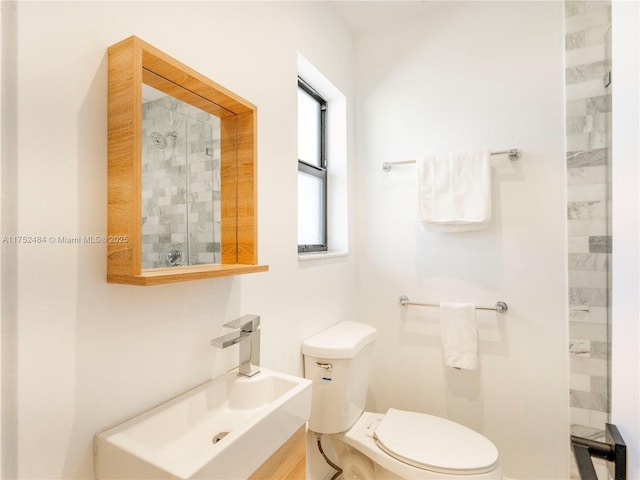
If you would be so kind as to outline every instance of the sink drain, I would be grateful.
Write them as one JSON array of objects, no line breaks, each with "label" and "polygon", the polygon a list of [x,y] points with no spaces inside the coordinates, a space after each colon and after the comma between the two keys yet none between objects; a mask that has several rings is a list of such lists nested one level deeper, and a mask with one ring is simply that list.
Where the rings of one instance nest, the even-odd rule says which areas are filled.
[{"label": "sink drain", "polygon": [[212,438],[212,443],[215,444],[216,444],[230,432],[226,432],[224,431],[219,433]]}]

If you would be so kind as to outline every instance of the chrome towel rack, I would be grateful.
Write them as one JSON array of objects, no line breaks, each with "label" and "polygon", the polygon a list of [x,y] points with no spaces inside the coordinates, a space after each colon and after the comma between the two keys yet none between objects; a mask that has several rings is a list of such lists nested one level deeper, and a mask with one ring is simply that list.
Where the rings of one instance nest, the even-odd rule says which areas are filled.
[{"label": "chrome towel rack", "polygon": [[[510,160],[513,161],[517,160],[521,158],[521,153],[519,149],[508,149],[510,150],[492,151],[490,152],[490,156],[507,154]],[[413,164],[416,163],[416,160],[405,160],[407,161],[384,162],[382,165],[382,170],[385,172],[389,172],[393,166],[409,164]]]},{"label": "chrome towel rack", "polygon": [[[411,302],[407,295],[403,295],[399,297],[399,302],[401,306],[407,306],[409,305],[416,306],[439,307],[439,304],[425,303]],[[497,301],[494,307],[488,307],[476,306],[476,310],[488,310],[495,311],[499,313],[503,313],[507,311],[508,307],[507,303],[502,301]]]}]

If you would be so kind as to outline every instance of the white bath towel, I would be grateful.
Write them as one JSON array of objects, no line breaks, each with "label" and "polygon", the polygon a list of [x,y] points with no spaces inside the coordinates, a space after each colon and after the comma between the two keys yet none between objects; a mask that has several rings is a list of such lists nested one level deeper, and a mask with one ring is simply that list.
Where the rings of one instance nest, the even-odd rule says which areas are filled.
[{"label": "white bath towel", "polygon": [[491,218],[491,187],[490,152],[487,148],[443,154],[429,154],[417,162],[418,184],[418,220],[425,229],[439,231],[452,231],[475,230],[486,228]]},{"label": "white bath towel", "polygon": [[475,305],[466,303],[440,303],[440,310],[441,328],[442,334],[445,364],[450,367],[461,369],[476,370],[478,361],[478,348],[477,331],[475,313]]}]

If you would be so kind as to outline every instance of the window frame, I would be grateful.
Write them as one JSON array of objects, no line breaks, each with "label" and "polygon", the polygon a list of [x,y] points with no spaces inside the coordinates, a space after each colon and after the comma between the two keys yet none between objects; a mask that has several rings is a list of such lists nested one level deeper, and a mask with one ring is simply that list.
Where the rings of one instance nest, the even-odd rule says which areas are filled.
[{"label": "window frame", "polygon": [[320,119],[319,143],[320,155],[320,166],[310,164],[298,158],[298,172],[302,172],[320,179],[322,183],[322,207],[321,211],[322,237],[322,243],[318,244],[298,244],[298,253],[328,252],[328,237],[327,232],[328,228],[327,209],[327,154],[326,149],[327,126],[326,122],[327,100],[302,78],[298,75],[298,89],[301,89],[319,103],[320,107],[319,111]]}]

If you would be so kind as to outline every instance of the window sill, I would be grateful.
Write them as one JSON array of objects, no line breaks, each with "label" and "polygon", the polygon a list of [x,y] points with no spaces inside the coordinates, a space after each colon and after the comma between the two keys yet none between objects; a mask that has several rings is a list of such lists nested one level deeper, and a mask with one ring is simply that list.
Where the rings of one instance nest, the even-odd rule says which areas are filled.
[{"label": "window sill", "polygon": [[349,256],[347,251],[329,251],[327,252],[316,252],[298,253],[298,261],[304,261],[324,259],[343,257]]}]

